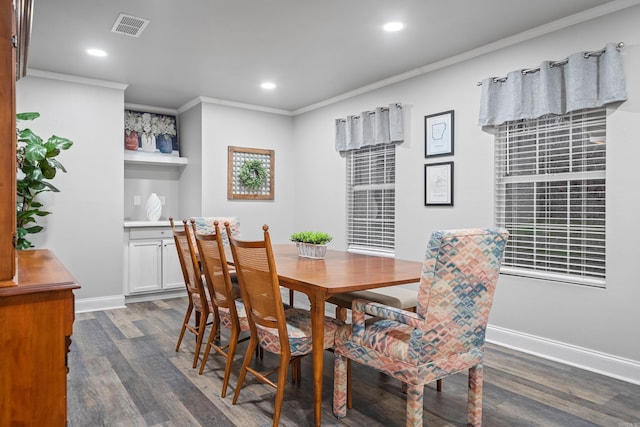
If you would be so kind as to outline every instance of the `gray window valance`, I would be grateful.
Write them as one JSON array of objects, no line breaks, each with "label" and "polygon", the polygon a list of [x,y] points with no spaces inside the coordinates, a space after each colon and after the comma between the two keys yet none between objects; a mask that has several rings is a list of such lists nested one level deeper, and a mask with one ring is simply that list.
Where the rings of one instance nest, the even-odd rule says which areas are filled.
[{"label": "gray window valance", "polygon": [[501,124],[507,121],[536,118],[549,114],[559,115],[586,108],[596,108],[614,102],[627,100],[622,59],[618,49],[623,45],[610,43],[601,51],[576,53],[561,61],[545,61],[537,68],[511,71],[505,78],[486,78],[481,82],[482,90],[479,119],[479,124],[483,126]]},{"label": "gray window valance", "polygon": [[353,150],[368,146],[403,141],[403,129],[402,106],[400,103],[395,103],[385,107],[379,107],[372,111],[366,111],[356,116],[347,116],[346,118],[336,119],[335,124],[335,149],[340,152]]}]

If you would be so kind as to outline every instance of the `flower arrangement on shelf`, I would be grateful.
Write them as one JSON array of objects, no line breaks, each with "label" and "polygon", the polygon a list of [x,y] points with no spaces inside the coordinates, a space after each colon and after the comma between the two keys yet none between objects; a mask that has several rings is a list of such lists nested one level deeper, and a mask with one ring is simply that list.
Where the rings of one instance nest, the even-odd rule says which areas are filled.
[{"label": "flower arrangement on shelf", "polygon": [[299,256],[307,258],[318,259],[324,258],[326,253],[326,245],[332,240],[332,236],[327,233],[311,231],[294,232],[290,237],[290,240],[296,243]]},{"label": "flower arrangement on shelf", "polygon": [[156,116],[157,120],[155,124],[156,128],[156,135],[158,136],[163,135],[171,137],[176,135],[176,131],[175,120],[168,116],[164,115],[162,116]]},{"label": "flower arrangement on shelf", "polygon": [[124,124],[125,136],[125,149],[136,151],[140,149],[143,151],[152,152],[160,151],[161,153],[170,154],[174,151],[174,145],[177,146],[177,138],[176,117],[174,116],[129,110],[125,110]]}]

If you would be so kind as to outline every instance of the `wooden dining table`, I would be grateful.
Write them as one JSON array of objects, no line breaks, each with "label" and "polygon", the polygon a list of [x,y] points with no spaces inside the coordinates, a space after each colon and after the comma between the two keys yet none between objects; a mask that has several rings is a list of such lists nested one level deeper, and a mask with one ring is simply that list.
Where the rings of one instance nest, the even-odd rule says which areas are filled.
[{"label": "wooden dining table", "polygon": [[314,400],[314,414],[316,427],[321,425],[322,386],[325,301],[333,295],[345,292],[365,290],[388,286],[419,282],[423,263],[384,257],[358,254],[335,250],[327,250],[325,259],[313,259],[298,257],[296,245],[288,244],[272,245],[280,285],[307,295],[310,301],[312,321]]}]

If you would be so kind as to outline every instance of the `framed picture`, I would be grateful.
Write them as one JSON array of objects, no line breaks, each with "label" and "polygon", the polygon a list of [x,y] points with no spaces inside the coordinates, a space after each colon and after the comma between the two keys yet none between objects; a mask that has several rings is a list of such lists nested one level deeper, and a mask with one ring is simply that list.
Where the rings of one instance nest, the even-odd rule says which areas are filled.
[{"label": "framed picture", "polygon": [[274,200],[274,157],[276,153],[272,150],[228,146],[228,178],[227,195],[228,199],[239,199]]},{"label": "framed picture", "polygon": [[425,169],[424,173],[425,181],[425,206],[453,206],[453,191],[454,169],[454,162],[448,162],[429,164],[425,164]]},{"label": "framed picture", "polygon": [[454,111],[452,110],[431,115],[425,116],[425,158],[452,155],[454,154]]},{"label": "framed picture", "polygon": [[125,110],[125,115],[124,146],[125,150],[145,152],[179,156],[179,147],[176,116],[172,115],[160,114],[139,111]]}]

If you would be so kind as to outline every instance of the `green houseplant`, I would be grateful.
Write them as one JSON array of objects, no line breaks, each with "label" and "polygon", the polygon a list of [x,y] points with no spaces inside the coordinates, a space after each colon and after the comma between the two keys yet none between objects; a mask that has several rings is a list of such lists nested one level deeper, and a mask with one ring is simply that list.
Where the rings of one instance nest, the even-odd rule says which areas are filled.
[{"label": "green houseplant", "polygon": [[332,240],[332,236],[323,232],[303,231],[294,233],[290,236],[290,240],[297,243],[296,244],[299,256],[307,258],[320,259],[324,258],[326,251],[326,244]]},{"label": "green houseplant", "polygon": [[[29,129],[21,129],[17,127],[17,134],[17,237],[16,248],[21,250],[33,247],[32,243],[27,239],[27,235],[38,233],[44,228],[37,224],[37,217],[48,216],[51,212],[43,209],[43,204],[36,199],[38,195],[44,192],[60,192],[57,188],[48,181],[55,177],[57,170],[66,171],[63,165],[55,159],[62,150],[66,150],[74,144],[68,139],[53,135],[45,141]],[[36,119],[41,115],[37,112],[17,113],[17,122]]]}]

